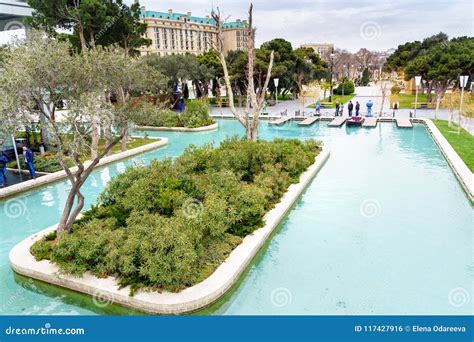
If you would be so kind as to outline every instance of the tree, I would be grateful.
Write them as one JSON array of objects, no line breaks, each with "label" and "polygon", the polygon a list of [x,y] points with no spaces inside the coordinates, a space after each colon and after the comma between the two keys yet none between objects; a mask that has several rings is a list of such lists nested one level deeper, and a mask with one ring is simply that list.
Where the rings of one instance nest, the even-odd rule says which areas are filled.
[{"label": "tree", "polygon": [[[127,106],[113,106],[101,100],[103,90],[121,78],[123,73],[119,60],[126,57],[123,49],[113,48],[100,48],[85,51],[80,54],[71,54],[71,45],[46,36],[40,32],[31,32],[25,41],[12,48],[3,66],[3,72],[0,77],[1,122],[25,122],[40,113],[43,120],[42,127],[47,128],[61,164],[70,182],[71,186],[57,230],[59,236],[69,232],[74,222],[84,206],[84,199],[81,188],[93,170],[104,156],[126,135],[128,123]],[[84,153],[89,146],[93,128],[91,117],[95,117],[100,124],[106,125],[111,122],[119,133],[106,143],[104,149],[94,158],[87,162],[83,160]],[[60,121],[56,117],[56,105],[59,100],[66,101],[70,110],[62,116]],[[130,89],[130,84],[124,81],[116,85],[116,89]],[[139,82],[148,75],[141,73]],[[71,169],[70,162],[76,167]]]},{"label": "tree", "polygon": [[368,68],[366,67],[363,71],[361,81],[361,85],[364,86],[368,86],[370,81],[370,73]]},{"label": "tree", "polygon": [[257,94],[255,87],[254,73],[255,51],[255,38],[256,30],[253,26],[253,5],[251,4],[249,9],[248,20],[248,26],[246,33],[248,37],[247,42],[248,59],[247,70],[247,104],[243,113],[234,106],[234,96],[226,60],[223,48],[223,23],[219,11],[211,13],[216,23],[218,32],[217,35],[217,44],[216,49],[219,54],[219,58],[223,68],[224,74],[224,79],[229,100],[229,106],[235,118],[245,127],[246,131],[247,139],[255,141],[258,139],[259,116],[265,99],[267,89],[271,75],[274,58],[273,50],[270,55],[266,77],[264,83]]},{"label": "tree", "polygon": [[323,78],[326,73],[327,73],[328,69],[327,63],[321,59],[319,55],[311,48],[301,47],[293,51],[294,71],[294,80],[296,84],[298,93],[302,92],[302,84],[311,81]]}]

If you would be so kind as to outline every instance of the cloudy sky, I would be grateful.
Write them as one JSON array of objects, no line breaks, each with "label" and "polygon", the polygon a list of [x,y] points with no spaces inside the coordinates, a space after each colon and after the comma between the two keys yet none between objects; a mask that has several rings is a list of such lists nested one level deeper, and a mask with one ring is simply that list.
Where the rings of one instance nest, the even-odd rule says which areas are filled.
[{"label": "cloudy sky", "polygon": [[[396,1],[390,0],[349,1],[333,0],[254,0],[254,18],[257,29],[257,44],[275,38],[283,38],[292,42],[295,47],[303,43],[333,43],[338,47],[354,51],[364,47],[374,50],[387,50],[407,41],[418,40],[441,31],[447,33],[450,37],[466,35],[474,37],[474,0],[400,0]],[[249,2],[234,0],[192,0],[182,1],[140,0],[147,10],[166,11],[171,8],[176,12],[185,13],[189,11],[195,16],[204,16],[210,13],[213,6],[218,8],[231,20],[238,18],[245,18]],[[126,0],[129,4],[134,0]]]}]

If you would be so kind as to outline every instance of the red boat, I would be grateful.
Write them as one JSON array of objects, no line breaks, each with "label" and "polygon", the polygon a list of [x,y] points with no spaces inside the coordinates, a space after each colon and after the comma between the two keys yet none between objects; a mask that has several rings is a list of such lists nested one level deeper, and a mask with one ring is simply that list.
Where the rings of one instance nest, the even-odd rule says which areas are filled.
[{"label": "red boat", "polygon": [[346,125],[349,126],[361,126],[364,120],[362,117],[351,117],[346,121]]}]

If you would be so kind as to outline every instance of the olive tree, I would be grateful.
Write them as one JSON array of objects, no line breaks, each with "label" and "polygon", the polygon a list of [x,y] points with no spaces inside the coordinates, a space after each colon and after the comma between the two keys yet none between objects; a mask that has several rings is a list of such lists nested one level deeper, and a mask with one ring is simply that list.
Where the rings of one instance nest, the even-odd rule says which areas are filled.
[{"label": "olive tree", "polygon": [[[57,230],[59,237],[70,231],[74,222],[84,206],[84,197],[80,190],[87,179],[97,165],[126,134],[128,125],[127,118],[129,114],[125,105],[114,106],[100,99],[105,89],[111,86],[111,79],[115,84],[115,89],[131,89],[133,81],[123,79],[124,70],[120,67],[111,67],[114,61],[118,61],[125,56],[122,49],[111,47],[85,51],[81,54],[71,54],[71,44],[53,39],[39,32],[32,32],[25,41],[12,46],[4,63],[0,79],[0,113],[2,122],[21,122],[39,117],[43,117],[42,128],[46,129],[71,186]],[[86,162],[84,156],[90,148],[92,133],[95,128],[92,122],[94,118],[98,124],[105,126],[112,125],[115,129],[116,134],[106,142],[103,150]],[[56,104],[59,100],[67,102],[69,110],[57,117]],[[146,73],[139,78],[147,78]],[[130,64],[135,62],[129,58]]]}]

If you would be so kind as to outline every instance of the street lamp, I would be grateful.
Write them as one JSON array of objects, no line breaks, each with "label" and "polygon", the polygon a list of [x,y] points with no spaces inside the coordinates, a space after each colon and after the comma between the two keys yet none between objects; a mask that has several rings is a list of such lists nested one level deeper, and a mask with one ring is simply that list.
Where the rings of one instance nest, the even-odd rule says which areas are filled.
[{"label": "street lamp", "polygon": [[274,78],[274,83],[276,90],[275,97],[276,101],[276,105],[278,105],[278,92],[279,78]]},{"label": "street lamp", "polygon": [[458,121],[458,133],[460,132],[461,126],[461,121],[463,105],[464,89],[466,87],[469,77],[468,75],[461,75],[460,78],[460,86],[462,90],[461,89],[461,94],[460,107]]},{"label": "street lamp", "polygon": [[330,91],[329,102],[332,103],[333,93],[333,73],[334,61],[335,55],[336,54],[332,53],[330,55],[331,64],[330,65],[331,69],[330,82]]},{"label": "street lamp", "polygon": [[417,109],[418,93],[418,89],[421,83],[422,77],[420,76],[415,76],[416,95],[415,102],[414,117],[416,118]]}]

